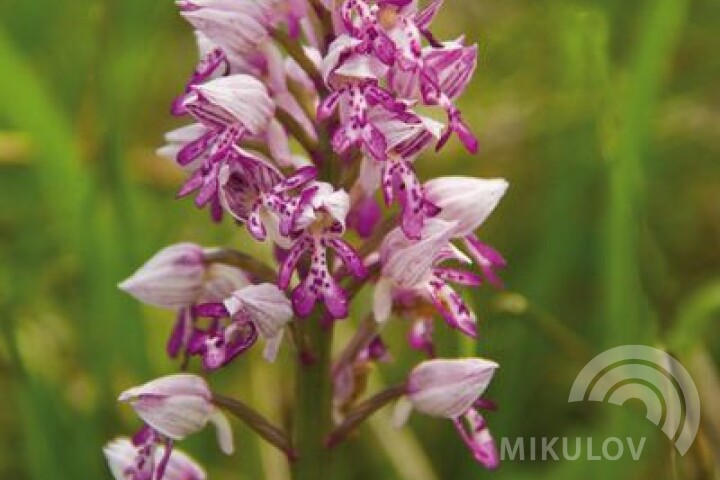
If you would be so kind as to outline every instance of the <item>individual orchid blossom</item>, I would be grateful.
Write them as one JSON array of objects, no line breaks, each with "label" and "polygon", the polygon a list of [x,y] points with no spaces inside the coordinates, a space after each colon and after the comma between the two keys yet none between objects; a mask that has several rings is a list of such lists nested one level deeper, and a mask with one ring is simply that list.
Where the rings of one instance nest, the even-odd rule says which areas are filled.
[{"label": "individual orchid blossom", "polygon": [[[157,471],[164,480],[206,480],[207,476],[202,467],[186,454],[176,449],[168,450],[164,446],[145,443],[136,443],[138,439],[118,438],[106,444],[103,450],[109,467],[115,480],[152,480]],[[155,466],[162,466],[161,470]]]},{"label": "individual orchid blossom", "polygon": [[180,440],[203,429],[209,421],[216,426],[219,445],[225,454],[233,453],[232,433],[227,419],[212,403],[212,394],[207,384],[201,377],[185,374],[178,374],[159,378],[140,386],[127,390],[120,395],[119,400],[130,404],[142,420],[157,433],[171,440]]},{"label": "individual orchid blossom", "polygon": [[198,245],[187,243],[167,247],[156,254],[134,274],[120,284],[120,288],[144,303],[177,311],[176,321],[168,340],[167,349],[170,358],[176,358],[182,353],[187,355],[187,350],[197,317],[194,313],[194,304],[221,301],[229,296],[232,292],[249,284],[249,280],[244,271],[227,265],[207,263],[205,259],[207,251]]},{"label": "individual orchid blossom", "polygon": [[236,147],[237,155],[222,167],[219,175],[221,204],[234,218],[246,224],[249,232],[259,241],[264,241],[268,233],[276,243],[287,244],[288,240],[282,240],[288,237],[299,197],[292,198],[288,195],[289,191],[300,188],[315,178],[317,171],[315,167],[303,167],[287,178],[275,167],[262,159],[248,154]]},{"label": "individual orchid blossom", "polygon": [[425,200],[439,209],[438,218],[445,220],[459,222],[452,238],[462,238],[467,249],[475,262],[481,269],[485,278],[494,285],[502,287],[502,282],[496,273],[496,269],[504,267],[506,263],[502,256],[495,250],[478,240],[474,232],[483,224],[495,209],[508,188],[508,182],[503,179],[484,179],[464,177],[441,177],[428,181],[423,187]]},{"label": "individual orchid blossom", "polygon": [[435,359],[426,361],[414,368],[408,378],[407,387],[407,396],[413,407],[422,413],[427,415],[448,418],[458,418],[471,408],[488,386],[498,365],[492,361],[479,358],[469,358],[467,359]]},{"label": "individual orchid blossom", "polygon": [[451,223],[438,219],[430,219],[425,225],[421,240],[415,241],[408,239],[399,228],[387,235],[380,252],[380,259],[382,266],[381,278],[375,288],[374,309],[376,320],[381,323],[386,321],[391,314],[394,290],[404,291],[429,299],[450,326],[472,337],[476,336],[476,319],[474,314],[448,282],[477,287],[481,282],[480,277],[473,273],[454,268],[439,266],[443,261],[452,259],[468,261],[463,255],[449,244],[457,223]]},{"label": "individual orchid blossom", "polygon": [[186,143],[177,153],[177,162],[182,166],[199,163],[190,177],[179,191],[178,196],[182,197],[198,190],[195,202],[198,207],[210,204],[213,218],[217,220],[222,217],[222,207],[219,200],[218,189],[218,178],[220,169],[235,152],[234,145],[248,135],[259,135],[265,131],[271,119],[275,108],[265,86],[257,79],[248,75],[238,74],[211,80],[206,83],[192,86],[191,91],[184,99],[183,106],[204,128],[200,136]]},{"label": "individual orchid blossom", "polygon": [[264,353],[266,359],[272,361],[276,358],[279,347],[282,340],[285,326],[291,319],[293,315],[291,304],[283,292],[276,286],[272,284],[263,284],[259,285],[252,285],[234,292],[232,296],[225,300],[224,304],[228,312],[232,317],[243,316],[253,322],[261,336],[266,340],[267,344]]},{"label": "individual orchid blossom", "polygon": [[497,468],[499,461],[497,448],[483,417],[477,410],[487,405],[481,398],[499,365],[495,362],[480,358],[468,358],[466,359],[437,359],[426,361],[417,366],[409,375],[406,386],[406,398],[400,400],[396,407],[395,420],[398,425],[404,424],[413,408],[426,415],[451,419],[461,437],[472,452],[476,460],[488,468]]},{"label": "individual orchid blossom", "polygon": [[[196,207],[208,206],[213,220],[244,229],[232,239],[246,251],[184,243],[162,249],[119,287],[143,303],[175,311],[178,315],[166,348],[171,358],[182,357],[181,370],[208,373],[238,365],[237,359],[262,339],[264,359],[273,362],[283,346],[297,366],[293,432],[287,432],[241,401],[213,391],[202,377],[185,373],[163,377],[126,391],[119,398],[132,406],[145,424],[133,438],[113,441],[104,449],[113,475],[119,480],[205,480],[204,471],[173,445],[213,422],[223,451],[231,451],[232,433],[223,412],[230,413],[287,456],[296,479],[332,479],[322,448],[334,448],[376,410],[398,399],[398,413],[407,416],[412,408],[427,415],[450,419],[478,462],[489,469],[498,466],[498,452],[484,416],[491,405],[481,397],[498,365],[485,359],[438,359],[444,349],[432,341],[437,318],[469,337],[477,336],[476,315],[463,298],[458,286],[501,285],[497,270],[506,264],[501,255],[478,238],[478,233],[507,190],[506,180],[457,177],[423,178],[425,154],[442,149],[453,135],[474,155],[480,145],[461,113],[459,101],[477,68],[478,48],[461,37],[440,42],[430,30],[444,0],[432,0],[421,6],[417,0],[178,0],[179,13],[193,27],[199,52],[197,64],[170,106],[172,115],[189,117],[189,123],[167,133],[158,154],[171,160],[188,175],[177,196],[195,195]],[[406,381],[366,398],[373,369],[404,355],[400,348],[390,356],[381,331],[393,313],[406,323],[408,346],[430,358],[413,368]],[[342,350],[333,344],[335,321],[345,319],[353,326],[362,318]]]},{"label": "individual orchid blossom", "polygon": [[293,227],[301,232],[280,268],[278,285],[284,290],[289,286],[292,274],[303,256],[308,252],[311,258],[307,274],[300,284],[294,288],[292,298],[293,307],[297,315],[304,317],[310,314],[318,300],[324,301],[329,315],[334,319],[345,318],[348,313],[347,296],[331,272],[328,260],[328,250],[333,251],[356,277],[361,278],[366,275],[366,270],[360,258],[351,246],[341,238],[346,228],[345,222],[349,209],[349,195],[343,190],[334,190],[328,183],[318,183],[306,189],[296,211]]}]

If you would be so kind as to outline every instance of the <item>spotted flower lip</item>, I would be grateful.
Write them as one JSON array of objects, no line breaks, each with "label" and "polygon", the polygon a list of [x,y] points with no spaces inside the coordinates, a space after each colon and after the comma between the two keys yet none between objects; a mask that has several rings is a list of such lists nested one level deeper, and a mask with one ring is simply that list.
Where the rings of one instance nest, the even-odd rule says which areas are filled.
[{"label": "spotted flower lip", "polygon": [[347,295],[332,274],[328,262],[328,250],[332,250],[355,277],[362,278],[368,274],[362,260],[351,246],[341,238],[345,231],[350,204],[349,195],[343,190],[335,190],[327,183],[317,182],[304,191],[295,215],[294,224],[301,232],[281,265],[278,277],[278,286],[283,290],[288,288],[293,273],[302,257],[309,253],[311,260],[307,275],[293,290],[292,301],[294,312],[301,317],[307,317],[313,310],[318,301],[323,301],[331,318],[336,319],[346,318],[349,310]]},{"label": "spotted flower lip", "polygon": [[498,467],[500,463],[500,457],[496,443],[491,434],[486,421],[476,408],[470,408],[462,417],[454,419],[453,421],[457,431],[472,453],[475,459],[487,469],[494,469]]},{"label": "spotted flower lip", "polygon": [[[124,480],[149,477],[139,477],[136,461],[137,457],[137,448],[130,439],[121,437],[109,442],[103,449],[108,465],[115,480]],[[207,475],[202,467],[186,454],[174,448],[168,458],[165,466],[163,480],[206,480]],[[166,455],[166,447],[158,446],[154,451],[149,463],[154,464],[160,464]]]}]

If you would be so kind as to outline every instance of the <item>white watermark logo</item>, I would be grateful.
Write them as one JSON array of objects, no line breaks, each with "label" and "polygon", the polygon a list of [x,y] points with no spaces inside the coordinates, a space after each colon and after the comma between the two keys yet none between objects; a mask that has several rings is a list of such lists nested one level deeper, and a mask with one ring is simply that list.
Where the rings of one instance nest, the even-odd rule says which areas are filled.
[{"label": "white watermark logo", "polygon": [[697,390],[687,370],[674,358],[662,350],[642,345],[627,345],[610,349],[600,354],[590,361],[577,376],[569,395],[568,402],[593,401],[622,405],[629,400],[635,399],[644,403],[646,410],[646,418],[660,427],[667,437],[674,442],[677,450],[682,456],[688,451],[697,433],[700,420],[700,402]]},{"label": "white watermark logo", "polygon": [[589,461],[595,461],[604,460],[615,461],[624,456],[627,450],[634,460],[638,460],[641,455],[646,441],[644,437],[637,440],[630,437],[625,438],[611,437],[605,439],[601,442],[595,443],[592,437],[583,438],[579,437],[573,438],[564,437],[516,438],[513,444],[508,438],[503,437],[501,441],[501,461],[526,460],[557,461],[561,459],[570,461],[574,461],[583,458]]}]

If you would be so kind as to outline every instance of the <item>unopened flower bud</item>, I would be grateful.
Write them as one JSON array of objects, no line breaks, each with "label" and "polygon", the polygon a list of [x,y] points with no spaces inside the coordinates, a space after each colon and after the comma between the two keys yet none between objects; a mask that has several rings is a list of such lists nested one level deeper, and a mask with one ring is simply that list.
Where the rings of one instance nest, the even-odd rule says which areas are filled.
[{"label": "unopened flower bud", "polygon": [[203,259],[203,251],[200,246],[190,243],[181,243],[164,248],[155,255],[130,277],[120,284],[119,288],[141,301],[148,304],[160,307],[177,309],[190,305],[202,291],[203,281],[206,271],[206,266]]},{"label": "unopened flower bud", "polygon": [[480,358],[469,358],[465,359],[438,359],[426,361],[417,366],[410,374],[407,385],[407,396],[413,407],[425,414],[432,416],[450,418],[456,418],[466,413],[483,393],[488,385],[498,364],[492,361]]}]

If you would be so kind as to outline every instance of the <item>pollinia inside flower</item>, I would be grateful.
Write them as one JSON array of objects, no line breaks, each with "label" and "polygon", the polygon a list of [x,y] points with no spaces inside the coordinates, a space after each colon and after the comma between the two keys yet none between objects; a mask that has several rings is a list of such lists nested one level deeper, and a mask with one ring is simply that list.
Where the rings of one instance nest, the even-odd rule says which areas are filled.
[{"label": "pollinia inside flower", "polygon": [[[232,431],[223,411],[234,415],[287,455],[296,479],[328,478],[325,461],[331,449],[378,409],[394,401],[398,425],[413,411],[450,420],[476,460],[489,469],[500,461],[485,416],[493,403],[481,398],[498,365],[482,358],[443,359],[433,341],[433,332],[447,327],[472,338],[478,335],[477,317],[460,292],[486,283],[501,286],[498,270],[506,265],[502,256],[478,237],[478,228],[487,220],[508,188],[505,180],[449,176],[424,180],[416,173],[416,162],[432,161],[453,137],[472,155],[479,144],[456,104],[476,70],[478,49],[464,40],[438,41],[430,30],[443,0],[422,4],[415,0],[179,0],[177,6],[196,34],[200,58],[184,89],[172,103],[171,112],[187,124],[166,134],[166,145],[157,151],[187,173],[177,196],[193,196],[197,208],[208,208],[212,222],[233,221],[246,228],[251,239],[274,247],[276,267],[231,248],[208,248],[185,242],[162,249],[119,287],[143,303],[177,312],[175,325],[169,329],[167,352],[185,373],[167,376],[127,390],[119,398],[134,408],[143,424],[132,438],[114,440],[104,449],[112,472],[118,480],[205,479],[205,471],[174,446],[211,422],[216,427],[220,449],[233,452]],[[239,357],[262,341],[265,359],[272,362],[284,348],[296,359],[298,392],[293,431],[278,428],[241,401],[212,391],[203,376],[231,365]],[[412,353],[398,344],[391,353],[381,334],[387,322],[400,322],[407,331],[407,347],[426,359],[409,372],[405,381],[373,396],[364,396],[368,366]],[[351,311],[367,317],[353,320],[356,334],[335,360],[327,355],[334,322],[348,318]],[[360,289],[371,290],[372,306],[352,305]]]}]

